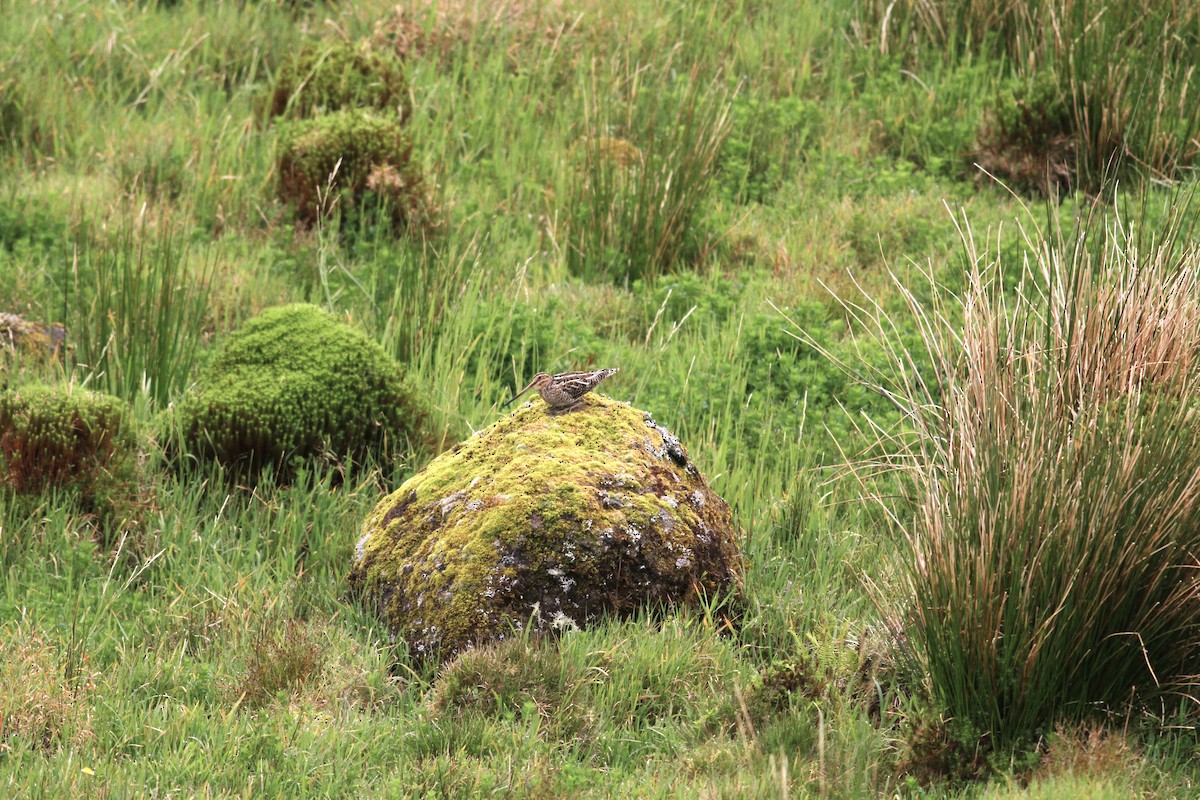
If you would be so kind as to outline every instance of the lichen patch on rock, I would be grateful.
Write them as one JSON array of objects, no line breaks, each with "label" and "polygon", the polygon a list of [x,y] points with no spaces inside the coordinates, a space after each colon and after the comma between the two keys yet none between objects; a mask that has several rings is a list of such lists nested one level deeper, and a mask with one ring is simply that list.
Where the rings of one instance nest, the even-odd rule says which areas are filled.
[{"label": "lichen patch on rock", "polygon": [[537,633],[585,626],[605,613],[624,617],[644,608],[665,608],[740,591],[740,561],[729,506],[711,491],[677,439],[642,411],[593,393],[581,410],[553,416],[536,400],[446,452],[377,505],[365,524],[350,577],[352,587],[408,645],[416,660],[450,657],[473,644],[500,639],[530,625]]}]

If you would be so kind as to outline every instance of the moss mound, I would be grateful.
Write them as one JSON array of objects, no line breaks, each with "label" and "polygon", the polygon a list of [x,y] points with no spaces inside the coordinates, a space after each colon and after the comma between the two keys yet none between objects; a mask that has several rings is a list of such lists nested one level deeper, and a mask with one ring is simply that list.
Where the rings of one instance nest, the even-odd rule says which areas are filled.
[{"label": "moss mound", "polygon": [[424,442],[427,413],[404,369],[389,357],[372,339],[315,306],[299,304],[267,310],[233,334],[218,358],[202,373],[198,388],[179,404],[177,418],[185,450],[195,454],[216,459],[229,466],[254,468],[329,453],[340,458],[354,458],[368,451],[397,451]]},{"label": "moss mound", "polygon": [[130,517],[136,492],[137,445],[126,403],[115,397],[88,391],[74,386],[51,386],[34,384],[0,392],[0,483],[17,495],[36,495],[51,489],[66,489],[75,493],[85,512],[95,514],[102,530],[112,530]]},{"label": "moss mound", "polygon": [[377,505],[365,524],[350,577],[351,587],[408,643],[414,659],[447,658],[474,644],[502,639],[513,629],[540,632],[588,625],[603,615],[628,616],[644,608],[667,608],[730,595],[740,591],[740,559],[728,505],[710,489],[677,440],[646,413],[593,393],[582,410],[550,417],[543,402],[535,401],[447,452]]},{"label": "moss mound", "polygon": [[334,198],[340,198],[344,208],[387,218],[395,228],[429,227],[435,214],[425,195],[424,183],[419,170],[413,162],[413,147],[402,123],[397,117],[350,109],[282,125],[278,162],[280,199],[296,208],[298,222],[309,226],[332,211]]},{"label": "moss mound", "polygon": [[277,78],[270,106],[270,116],[277,116],[289,111],[296,118],[317,116],[324,113],[359,108],[393,111],[402,122],[410,113],[407,82],[403,62],[392,53],[361,47],[345,42],[337,42],[325,48],[303,50],[281,70]]}]

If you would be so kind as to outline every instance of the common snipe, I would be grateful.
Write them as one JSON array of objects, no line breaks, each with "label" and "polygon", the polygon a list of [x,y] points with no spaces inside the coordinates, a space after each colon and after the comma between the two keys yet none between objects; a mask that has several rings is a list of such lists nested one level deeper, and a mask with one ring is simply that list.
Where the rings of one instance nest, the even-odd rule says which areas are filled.
[{"label": "common snipe", "polygon": [[582,401],[582,397],[603,381],[619,370],[613,368],[584,372],[569,372],[553,375],[542,372],[537,373],[531,382],[504,405],[505,408],[530,389],[535,389],[546,403],[555,411],[568,410],[578,406]]}]

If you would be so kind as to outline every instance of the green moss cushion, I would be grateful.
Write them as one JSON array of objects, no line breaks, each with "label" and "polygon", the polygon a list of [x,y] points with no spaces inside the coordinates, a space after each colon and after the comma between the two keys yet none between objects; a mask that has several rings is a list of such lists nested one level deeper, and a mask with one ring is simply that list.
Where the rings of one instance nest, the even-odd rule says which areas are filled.
[{"label": "green moss cushion", "polygon": [[0,392],[0,480],[18,493],[37,493],[52,487],[79,486],[90,490],[105,480],[124,480],[135,462],[136,444],[126,404],[114,396],[91,392],[74,386],[31,385]]},{"label": "green moss cushion", "polygon": [[440,456],[378,505],[366,521],[350,577],[352,588],[409,646],[414,659],[447,658],[474,644],[503,638],[515,629],[549,630],[585,626],[605,614],[625,616],[646,608],[663,608],[734,595],[740,590],[740,559],[729,506],[710,489],[677,440],[642,411],[592,393],[579,411],[551,416],[539,399]]},{"label": "green moss cushion", "polygon": [[336,198],[349,205],[360,204],[370,195],[389,204],[394,223],[397,227],[424,222],[426,200],[420,171],[413,162],[411,141],[400,120],[395,116],[356,110],[348,110],[296,121],[281,126],[278,162],[280,199],[295,206],[300,223],[310,225],[326,214]]},{"label": "green moss cushion", "polygon": [[335,42],[322,49],[305,48],[279,72],[271,102],[271,116],[281,115],[288,110],[296,117],[305,117],[349,109],[364,108],[392,112],[400,120],[407,118],[409,110],[408,86],[403,63],[392,53],[362,47],[346,42]]},{"label": "green moss cushion", "polygon": [[403,369],[370,338],[316,306],[299,304],[271,309],[254,318],[232,335],[219,357],[204,372],[195,391],[183,399],[178,408],[178,419],[186,449],[198,455],[215,458],[228,465],[260,466],[328,452],[338,457],[356,457],[370,450],[399,451],[423,439],[427,413],[412,381],[407,378]]}]

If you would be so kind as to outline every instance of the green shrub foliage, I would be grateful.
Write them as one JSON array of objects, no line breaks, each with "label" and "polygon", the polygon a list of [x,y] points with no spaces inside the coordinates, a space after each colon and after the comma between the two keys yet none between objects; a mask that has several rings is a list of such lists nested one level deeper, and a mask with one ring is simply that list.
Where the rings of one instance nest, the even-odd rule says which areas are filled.
[{"label": "green shrub foliage", "polygon": [[[1196,4],[1157,0],[1141,3],[1115,3],[1108,0],[1016,0],[1007,3],[937,0],[871,0],[862,4],[861,29],[872,46],[897,55],[910,73],[949,63],[978,61],[981,55],[1029,85],[1011,97],[1001,96],[981,124],[979,154],[984,164],[1023,188],[1097,190],[1113,175],[1121,177],[1132,171],[1159,178],[1178,179],[1188,174],[1197,162],[1196,138],[1200,130],[1200,84],[1193,69],[1200,54],[1200,8]],[[936,133],[943,125],[934,121],[929,133]],[[960,115],[952,113],[940,115],[948,121]],[[947,95],[945,84],[935,94]]]},{"label": "green shrub foliage", "polygon": [[802,98],[790,96],[778,99],[754,97],[738,97],[732,100],[730,133],[717,162],[717,185],[721,196],[735,202],[766,202],[802,162],[813,140],[818,121],[816,103]]},{"label": "green shrub foliage", "polygon": [[178,420],[184,448],[197,456],[216,459],[228,466],[254,468],[328,453],[340,458],[353,458],[371,451],[385,454],[420,444],[428,415],[404,369],[367,336],[313,305],[296,304],[268,310],[247,323],[231,337],[220,356],[202,374],[197,390],[183,399],[178,408]]},{"label": "green shrub foliage", "polygon": [[113,529],[132,506],[130,502],[136,485],[136,442],[126,404],[118,398],[69,386],[51,386],[34,384],[0,392],[0,485],[19,495],[35,495],[51,489],[64,489],[75,493],[85,513],[95,514],[103,529]]},{"label": "green shrub foliage", "polygon": [[1044,73],[1031,82],[1017,80],[1015,85],[999,92],[992,107],[984,117],[979,132],[975,155],[979,165],[1011,186],[1024,191],[1038,190],[1047,196],[1068,188],[1076,167],[1075,133],[1069,102],[1048,73]]},{"label": "green shrub foliage", "polygon": [[280,199],[295,206],[298,220],[305,225],[312,225],[333,210],[336,201],[366,213],[382,213],[398,229],[427,225],[431,215],[420,171],[413,162],[412,144],[399,118],[363,111],[342,111],[290,123],[282,127],[278,161]]},{"label": "green shrub foliage", "polygon": [[410,110],[408,102],[408,86],[403,64],[394,54],[363,48],[343,41],[322,48],[303,50],[281,70],[277,78],[270,106],[271,117],[289,113],[296,118],[317,116],[324,113],[359,108],[396,112],[401,120],[406,119]]}]

